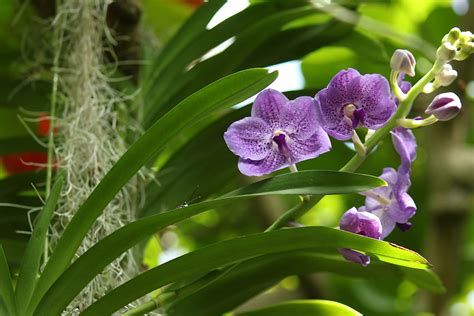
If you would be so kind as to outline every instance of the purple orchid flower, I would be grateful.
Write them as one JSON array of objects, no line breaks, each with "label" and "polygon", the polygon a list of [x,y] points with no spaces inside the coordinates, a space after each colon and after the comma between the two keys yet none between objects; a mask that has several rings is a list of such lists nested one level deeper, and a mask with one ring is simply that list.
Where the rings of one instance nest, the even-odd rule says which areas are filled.
[{"label": "purple orchid flower", "polygon": [[291,165],[301,161],[317,157],[331,149],[331,144],[328,136],[321,127],[316,118],[314,99],[307,97],[300,97],[291,101],[278,91],[270,89],[266,89],[257,96],[252,108],[251,116],[233,123],[224,134],[225,141],[230,150],[239,157],[238,167],[241,172],[248,176],[260,176]]},{"label": "purple orchid flower", "polygon": [[[382,225],[378,217],[371,213],[364,211],[358,211],[354,208],[352,208],[345,213],[344,213],[340,221],[340,229],[346,231],[365,236],[377,239],[380,239],[382,235]],[[354,250],[344,248],[339,250],[345,259],[366,266],[370,263],[370,257]]]},{"label": "purple orchid flower", "polygon": [[326,88],[319,91],[315,97],[318,118],[324,130],[333,137],[339,140],[347,140],[351,138],[355,128],[362,126],[371,129],[377,129],[383,126],[390,118],[396,110],[396,105],[393,97],[390,91],[390,87],[388,81],[383,76],[376,74],[361,75],[358,71],[351,69],[341,71],[335,75]]},{"label": "purple orchid flower", "polygon": [[411,227],[409,220],[415,213],[417,209],[414,201],[407,192],[411,184],[410,178],[411,172],[411,163],[416,157],[416,140],[411,130],[405,129],[400,127],[392,130],[392,141],[396,150],[399,154],[401,158],[401,164],[398,170],[391,168],[385,168],[380,177],[386,181],[388,186],[375,189],[364,193],[366,197],[365,207],[361,207],[360,211],[367,211],[377,215],[380,219],[383,228],[382,235],[382,239],[392,232],[396,225],[403,231]]}]

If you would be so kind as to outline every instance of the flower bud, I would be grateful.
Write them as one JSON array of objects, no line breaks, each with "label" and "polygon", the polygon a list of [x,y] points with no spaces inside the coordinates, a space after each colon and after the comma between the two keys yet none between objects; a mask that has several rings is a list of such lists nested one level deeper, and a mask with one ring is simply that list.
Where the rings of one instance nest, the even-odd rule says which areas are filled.
[{"label": "flower bud", "polygon": [[411,52],[407,50],[397,49],[392,56],[391,61],[390,60],[391,69],[398,72],[402,72],[412,77],[415,75],[415,68],[416,62],[415,58]]},{"label": "flower bud", "polygon": [[461,30],[459,28],[455,27],[451,29],[448,34],[445,35],[442,41],[443,43],[446,42],[453,44],[458,40],[461,34]]},{"label": "flower bud", "polygon": [[466,43],[462,45],[461,44],[461,48],[457,53],[454,59],[460,61],[464,60],[474,53],[474,43],[470,42],[471,43]]},{"label": "flower bud", "polygon": [[459,112],[462,106],[461,102],[457,95],[453,93],[449,92],[447,93],[443,93],[436,96],[426,110],[425,113],[429,115],[432,115],[441,121],[447,121],[455,117]]},{"label": "flower bud", "polygon": [[449,64],[445,64],[441,70],[435,77],[435,85],[439,87],[440,86],[448,86],[456,79],[457,75],[457,71],[453,69],[451,65]]},{"label": "flower bud", "polygon": [[437,58],[442,61],[444,62],[448,62],[452,60],[453,60],[456,55],[457,51],[455,46],[449,42],[445,42],[438,48],[437,53]]}]

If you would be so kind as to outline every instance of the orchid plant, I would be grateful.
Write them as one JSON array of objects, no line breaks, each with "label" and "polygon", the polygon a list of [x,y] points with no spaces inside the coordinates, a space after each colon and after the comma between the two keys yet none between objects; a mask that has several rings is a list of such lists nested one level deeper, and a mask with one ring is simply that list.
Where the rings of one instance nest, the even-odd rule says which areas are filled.
[{"label": "orchid plant", "polygon": [[[262,67],[300,58],[314,50],[349,36],[355,26],[332,18],[332,6],[323,1],[253,1],[250,6],[214,27],[209,24],[226,0],[182,1],[199,8],[149,65],[139,82],[138,97],[108,101],[117,94],[101,71],[101,58],[111,52],[94,46],[110,36],[101,25],[107,12],[102,2],[58,1],[64,6],[54,21],[56,41],[63,40],[77,50],[68,59],[78,68],[83,85],[76,85],[75,73],[61,69],[61,53],[56,54],[51,69],[51,113],[34,134],[47,141],[47,154],[42,150],[41,155],[47,172],[45,192],[34,192],[44,197],[20,261],[14,266],[5,246],[0,245],[0,316],[113,315],[221,315],[228,312],[242,316],[289,315],[361,315],[345,304],[327,300],[299,300],[286,302],[251,311],[236,310],[245,302],[275,285],[288,276],[324,272],[353,277],[406,279],[421,288],[441,294],[443,286],[426,259],[416,252],[386,241],[395,229],[408,230],[418,207],[410,194],[412,164],[416,157],[417,145],[413,129],[452,119],[461,111],[461,100],[452,92],[438,94],[426,108],[426,117],[410,117],[415,98],[450,85],[457,75],[450,61],[465,59],[474,52],[474,36],[455,27],[442,39],[432,68],[413,84],[405,80],[405,75],[415,76],[416,59],[409,50],[395,50],[390,62],[391,73],[388,79],[380,74],[362,74],[352,68],[340,70],[329,82],[319,82],[325,88],[309,93],[298,92],[293,97],[268,87],[279,75]],[[138,266],[130,263],[143,262],[143,243],[176,224],[209,211],[222,214],[237,202],[269,195],[294,196],[299,201],[275,220],[263,231],[216,242],[159,264]],[[70,192],[63,187],[71,176],[63,161],[54,157],[55,137],[63,137],[66,130],[58,118],[60,100],[78,94],[76,113],[83,114],[82,102],[90,102],[86,118],[72,116],[78,125],[82,119],[95,119],[107,109],[112,115],[98,120],[117,142],[102,143],[97,135],[92,135],[98,144],[117,154],[110,168],[82,169],[81,160],[74,160],[81,172],[95,177],[103,171],[99,183],[91,182],[92,189],[73,210],[53,246],[49,240],[58,207],[65,208]],[[340,218],[339,227],[305,226],[297,222],[327,194],[359,194],[365,198],[363,205],[353,204]],[[398,168],[385,167],[379,177],[355,172],[389,135],[400,160]],[[336,147],[336,142],[343,142],[354,151],[353,157],[339,170],[298,170],[297,163],[321,159]],[[147,195],[125,222],[117,221],[120,216],[107,210],[119,193],[124,204],[116,203],[114,210],[132,206],[126,185]],[[29,173],[17,174],[0,181],[2,190],[15,192],[15,198],[31,195]],[[104,215],[117,226],[96,242],[84,246],[84,239],[99,232],[95,224],[104,222]],[[214,183],[187,200],[182,189],[191,179]],[[227,191],[229,174],[238,171],[249,178],[246,185]],[[88,53],[93,45],[95,58],[88,58],[96,67],[81,68],[83,53]],[[249,116],[241,115],[250,108],[234,107],[256,95]],[[232,165],[222,163],[214,153],[221,150],[233,159]],[[230,47],[210,58],[208,52],[231,40]],[[68,128],[69,134],[91,146],[84,134],[76,135],[73,125]],[[158,170],[159,186],[143,175]],[[122,116],[138,124],[120,129]],[[317,17],[318,24],[300,24],[309,17]],[[218,171],[211,175],[205,167],[214,163]],[[123,111],[122,104],[129,101],[135,105]],[[83,28],[69,25],[70,21],[80,21]],[[60,76],[69,76],[64,89]],[[289,41],[289,48],[274,43]],[[128,276],[124,267],[136,269]],[[218,141],[209,142],[209,135],[218,137]],[[127,134],[129,129],[144,132]],[[175,174],[160,179],[167,172]],[[254,220],[254,213],[245,216]],[[83,37],[89,31],[93,37]],[[114,144],[122,148],[115,152]]]}]

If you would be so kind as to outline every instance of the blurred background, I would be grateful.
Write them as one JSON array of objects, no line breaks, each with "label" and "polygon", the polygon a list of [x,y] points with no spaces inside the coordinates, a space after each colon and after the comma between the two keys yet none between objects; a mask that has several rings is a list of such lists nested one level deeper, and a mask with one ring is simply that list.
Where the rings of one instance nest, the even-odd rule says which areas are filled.
[{"label": "blurred background", "polygon": [[[446,293],[438,295],[426,293],[405,280],[354,279],[328,274],[318,274],[287,278],[240,308],[244,309],[289,298],[325,298],[346,304],[367,315],[421,315],[425,312],[441,315],[474,315],[474,208],[473,197],[474,175],[474,62],[472,58],[452,64],[460,76],[449,89],[462,97],[463,109],[456,119],[415,131],[419,146],[413,169],[411,193],[418,206],[412,229],[407,232],[394,231],[387,240],[419,252],[430,260],[446,286]],[[11,264],[16,265],[21,256],[35,212],[41,203],[29,184],[33,182],[41,192],[47,153],[41,145],[49,128],[48,117],[51,88],[51,48],[45,21],[55,13],[48,0],[1,0],[0,7],[0,226],[0,241],[4,246]],[[246,64],[280,70],[279,79],[271,86],[292,95],[313,95],[327,84],[331,77],[341,69],[352,67],[363,73],[379,73],[389,76],[389,59],[395,48],[410,49],[417,58],[417,77],[407,79],[413,82],[429,69],[436,49],[442,37],[454,26],[474,32],[474,2],[466,0],[403,0],[373,1],[360,2],[356,10],[330,10],[308,20],[303,19],[293,22],[302,24],[321,23],[333,18],[355,26],[343,39],[303,48],[300,58],[283,62],[260,64],[266,51],[254,51]],[[158,183],[147,188],[155,209],[163,210],[201,200],[211,195],[217,195],[255,180],[239,175],[236,167],[237,159],[225,147],[222,134],[231,122],[247,115],[249,100],[213,124],[203,128],[192,142],[184,144],[185,138],[160,156],[154,165]],[[192,250],[214,242],[264,230],[284,211],[296,202],[296,198],[265,197],[230,206],[226,213],[211,211],[195,217],[150,239],[144,248],[143,269],[149,268]],[[115,46],[117,59],[134,62],[122,63],[120,71],[129,78],[128,83],[117,83],[120,89],[136,89],[144,79],[156,53],[162,49],[186,20],[203,2],[198,0],[133,0],[140,12],[124,17],[112,9],[107,21],[128,38]],[[363,198],[356,195],[327,196],[299,221],[305,225],[338,226],[341,214],[351,207],[363,205]],[[317,159],[300,163],[299,169],[338,169],[352,156],[353,150],[344,143],[333,141],[333,151]],[[388,138],[358,171],[378,176],[385,167],[399,167],[399,159]],[[246,8],[254,1],[229,0],[210,21],[209,29]],[[424,95],[417,100],[413,110],[413,116],[421,116],[434,95]],[[207,52],[200,61],[219,55],[233,44],[232,38]],[[291,44],[296,51],[306,44],[281,41],[269,42],[266,48],[277,50]]]}]

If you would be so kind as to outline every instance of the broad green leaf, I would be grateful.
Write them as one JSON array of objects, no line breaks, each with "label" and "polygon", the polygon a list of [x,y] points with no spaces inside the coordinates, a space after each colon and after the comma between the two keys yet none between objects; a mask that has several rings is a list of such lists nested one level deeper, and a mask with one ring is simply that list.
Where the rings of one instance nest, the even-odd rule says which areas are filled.
[{"label": "broad green leaf", "polygon": [[[417,253],[386,242],[326,227],[302,227],[249,235],[217,243],[203,248],[182,256],[143,273],[135,278],[113,290],[93,304],[83,312],[83,316],[92,315],[108,315],[125,305],[162,286],[230,264],[260,255],[276,253],[293,250],[301,250],[322,247],[338,248],[342,247],[355,249],[376,256],[379,260],[417,269],[426,269],[429,265],[427,261]],[[58,293],[59,297],[49,298],[43,302],[41,309],[37,310],[38,315],[46,315],[47,311],[51,309],[55,301],[61,297]],[[68,287],[65,283],[64,291]]]},{"label": "broad green leaf", "polygon": [[[271,15],[253,24],[238,36],[233,44],[223,52],[198,64],[179,78],[179,80],[173,80],[166,82],[159,82],[164,93],[159,93],[155,96],[161,103],[161,108],[165,111],[184,97],[190,94],[216,79],[232,73],[245,57],[255,49],[261,43],[279,30],[285,24],[294,19],[307,15],[314,14],[314,9],[310,7],[299,8],[288,10]],[[152,107],[147,115],[144,122],[145,127],[152,123],[160,114],[160,107]]]},{"label": "broad green leaf", "polygon": [[446,289],[437,275],[433,271],[429,270],[414,270],[405,268],[401,268],[407,278],[416,285],[421,288],[426,289],[434,293],[441,294],[445,293]]},{"label": "broad green leaf", "polygon": [[[107,265],[122,253],[147,237],[165,227],[210,209],[230,203],[239,199],[271,194],[288,194],[292,195],[330,193],[336,194],[361,191],[365,191],[371,188],[384,185],[383,181],[376,177],[332,171],[304,171],[306,172],[290,173],[273,177],[234,191],[214,200],[193,204],[156,215],[141,219],[125,226],[103,239],[73,263],[59,278],[53,285],[39,305],[36,312],[40,314],[43,312],[56,310],[60,312],[82,289],[87,283]],[[329,191],[327,186],[332,187],[333,192]],[[353,188],[348,184],[354,183]]]},{"label": "broad green leaf", "polygon": [[65,173],[60,173],[57,178],[56,182],[54,184],[42,210],[38,216],[37,224],[36,224],[27,246],[19,274],[15,291],[19,312],[21,315],[25,310],[29,300],[33,292],[39,272],[41,257],[42,256],[49,226],[55,210],[61,191],[65,177]]},{"label": "broad green leaf", "polygon": [[320,272],[329,272],[351,277],[374,279],[383,281],[399,279],[405,277],[411,281],[430,272],[426,270],[406,268],[387,264],[373,260],[369,266],[365,267],[345,260],[338,254],[322,254],[320,248],[303,251],[297,251],[261,256],[240,263],[228,272],[206,276],[192,283],[177,288],[173,286],[166,291],[177,291],[178,298],[167,308],[166,313],[171,316],[192,314],[196,316],[203,315],[215,315],[224,313],[233,309],[288,276],[309,274]]},{"label": "broad green leaf", "polygon": [[[233,38],[240,38],[246,34],[248,29],[257,27],[257,24],[263,24],[263,20],[271,20],[273,15],[278,14],[282,14],[289,9],[293,9],[301,6],[307,3],[302,2],[298,3],[292,2],[290,6],[276,3],[276,1],[265,1],[251,6],[229,18],[209,30],[205,30],[199,34],[180,51],[166,66],[161,72],[160,77],[154,77],[150,84],[152,88],[144,90],[146,110],[150,110],[158,116],[165,111],[163,100],[163,95],[176,86],[177,82],[183,81],[190,64],[196,63],[205,53]],[[233,55],[228,55],[226,67],[235,70],[241,59],[245,57],[245,52],[250,50],[252,46],[256,45],[255,38],[251,41],[245,41],[239,40],[237,44],[239,47],[232,45]],[[204,74],[203,72],[196,74],[210,82],[222,76],[221,71],[222,65],[215,65],[215,73]],[[279,28],[275,27],[263,32],[254,32],[250,34],[261,34],[268,37],[267,33],[278,32]],[[153,122],[157,116],[154,115],[147,118],[148,122]],[[194,92],[194,91],[202,86],[187,91]],[[239,67],[239,70],[252,67]],[[258,67],[271,64],[267,62]],[[189,83],[196,86],[195,81]],[[199,46],[194,44],[199,42]],[[171,101],[168,106],[173,104]],[[230,73],[230,70],[224,74]],[[257,48],[254,52],[258,52]],[[185,87],[188,85],[181,85]],[[184,97],[187,95],[180,95]]]},{"label": "broad green leaf", "polygon": [[3,309],[7,311],[6,315],[16,315],[16,306],[14,294],[13,289],[13,285],[7,260],[2,246],[0,244],[0,311]]},{"label": "broad green leaf", "polygon": [[171,110],[142,135],[119,160],[106,175],[84,203],[78,210],[65,230],[49,260],[40,278],[29,308],[35,307],[39,300],[51,285],[69,265],[77,249],[90,227],[108,204],[133,175],[165,146],[167,142],[184,129],[215,111],[235,105],[260,91],[276,79],[277,73],[269,73],[264,69],[252,69],[239,72],[217,81],[187,98]]},{"label": "broad green leaf", "polygon": [[337,302],[325,300],[295,300],[277,304],[257,310],[235,314],[238,316],[286,316],[290,315],[307,316],[358,316],[362,314],[351,308],[343,304]]},{"label": "broad green leaf", "polygon": [[[182,28],[179,33],[187,36],[188,40],[178,40],[176,36],[172,40],[178,44],[171,43],[166,46],[161,54],[157,55],[157,62],[150,68],[153,73],[152,77],[145,81],[145,84],[149,84],[154,89],[150,90],[145,88],[144,94],[147,98],[152,97],[158,94],[160,90],[165,91],[161,86],[161,79],[172,81],[185,70],[186,66],[203,55],[210,50],[233,36],[255,20],[262,17],[266,14],[274,13],[274,11],[269,10],[272,6],[267,3],[255,5],[227,19],[210,30],[206,30],[206,25],[210,20],[212,16],[200,17],[201,21],[199,27],[189,24],[192,20],[197,19],[198,15],[202,15],[202,6]],[[222,6],[223,1],[217,1],[213,5],[221,4]],[[174,53],[168,53],[173,49]],[[199,46],[194,44],[199,42]]]}]

